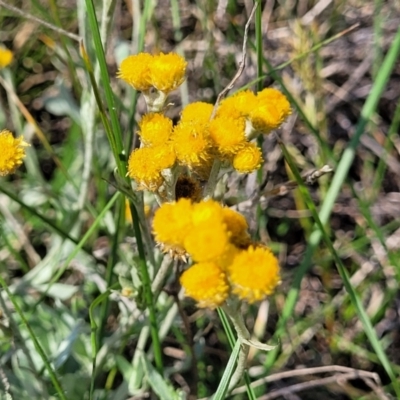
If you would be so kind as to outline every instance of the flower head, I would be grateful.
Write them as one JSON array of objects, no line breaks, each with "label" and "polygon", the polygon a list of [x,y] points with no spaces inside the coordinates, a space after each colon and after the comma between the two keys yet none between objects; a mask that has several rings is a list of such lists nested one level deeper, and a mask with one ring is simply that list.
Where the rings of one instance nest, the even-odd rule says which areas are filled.
[{"label": "flower head", "polygon": [[30,145],[24,141],[22,137],[14,138],[11,132],[7,130],[2,130],[0,133],[0,176],[4,176],[14,172],[18,166],[22,165],[22,160],[25,156],[25,147]]},{"label": "flower head", "polygon": [[205,130],[201,124],[196,124],[188,122],[181,122],[175,126],[172,137],[172,141],[179,163],[191,167],[199,166],[207,162],[209,158],[210,141]]},{"label": "flower head", "polygon": [[158,90],[167,93],[175,89],[182,84],[185,78],[185,75],[187,63],[183,57],[175,53],[171,53],[165,54],[161,53],[154,56],[152,63],[150,65],[150,80],[152,85]]},{"label": "flower head", "polygon": [[206,125],[210,120],[214,106],[212,104],[203,102],[194,102],[189,104],[182,110],[180,122],[188,122],[198,124],[202,124]]},{"label": "flower head", "polygon": [[148,91],[152,85],[150,78],[150,67],[153,61],[153,56],[147,53],[141,53],[129,56],[123,60],[121,64],[118,72],[117,77],[122,79],[129,84],[139,91]]},{"label": "flower head", "polygon": [[255,130],[263,133],[267,133],[279,127],[291,112],[290,105],[285,95],[273,88],[267,88],[257,94],[257,105],[250,114],[250,118],[252,125]]},{"label": "flower head", "polygon": [[172,246],[177,246],[183,248],[184,239],[193,228],[192,219],[193,206],[190,200],[182,198],[175,203],[164,203],[155,213],[153,221],[153,229],[156,241]]},{"label": "flower head", "polygon": [[246,91],[241,91],[223,100],[220,105],[217,111],[217,116],[223,116],[232,118],[236,118],[247,117],[255,107],[257,103],[256,95],[250,90],[244,90]]},{"label": "flower head", "polygon": [[226,156],[230,156],[236,153],[241,148],[242,148],[246,141],[245,132],[245,118],[234,118],[222,116],[219,116],[210,121],[209,128],[209,134],[214,143],[221,155]]},{"label": "flower head", "polygon": [[184,246],[187,251],[192,257],[193,260],[197,262],[218,261],[225,253],[228,249],[229,241],[228,233],[224,226],[218,224],[208,223],[197,224],[195,228],[189,232],[184,242]]},{"label": "flower head", "polygon": [[161,173],[164,169],[172,167],[175,162],[175,155],[170,145],[158,145],[160,146],[148,147],[144,147],[133,151],[130,156],[128,162],[128,176],[133,179],[138,183],[140,189],[146,189],[152,191],[158,190],[163,181]]},{"label": "flower head", "polygon": [[225,273],[221,270],[217,264],[212,262],[207,262],[205,263],[199,263],[192,266],[182,274],[180,281],[185,291],[187,296],[192,297],[197,303],[198,307],[205,308],[203,307],[214,309],[222,304],[226,299],[228,297],[229,287]]},{"label": "flower head", "polygon": [[223,256],[228,249],[229,241],[229,234],[224,223],[222,207],[218,202],[212,200],[208,200],[193,205],[192,220],[193,228],[188,234],[184,242],[184,247],[194,260],[198,262],[216,261]]},{"label": "flower head", "polygon": [[233,166],[238,172],[243,173],[250,173],[260,168],[261,164],[263,160],[261,151],[257,145],[253,143],[249,142],[244,145],[233,157]]},{"label": "flower head", "polygon": [[227,207],[223,207],[222,211],[223,213],[223,219],[229,233],[230,237],[230,242],[239,248],[246,248],[250,245],[251,241],[250,236],[248,232],[248,223],[243,215]]},{"label": "flower head", "polygon": [[12,62],[13,58],[13,52],[6,48],[0,47],[0,68],[2,68],[6,67]]},{"label": "flower head", "polygon": [[272,293],[275,288],[280,282],[279,268],[278,261],[268,248],[251,246],[246,250],[241,251],[234,259],[232,263],[228,268],[229,280],[233,288],[232,292],[237,295],[240,299],[245,300],[251,303],[261,300]]},{"label": "flower head", "polygon": [[152,146],[162,145],[166,143],[170,137],[172,133],[173,125],[172,120],[159,113],[149,113],[144,115],[139,124],[140,129],[139,133],[142,143],[147,146],[154,145]]}]

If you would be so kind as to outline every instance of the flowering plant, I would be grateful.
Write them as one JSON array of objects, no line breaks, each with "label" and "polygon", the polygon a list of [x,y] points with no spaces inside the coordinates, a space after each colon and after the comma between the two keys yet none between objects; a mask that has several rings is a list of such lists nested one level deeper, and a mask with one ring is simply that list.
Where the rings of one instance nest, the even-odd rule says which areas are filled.
[{"label": "flowering plant", "polygon": [[[160,206],[154,215],[153,228],[156,241],[165,253],[184,261],[191,260],[191,265],[180,275],[180,282],[187,295],[195,300],[198,307],[214,309],[222,306],[232,320],[243,346],[242,351],[247,354],[249,344],[268,351],[274,347],[249,340],[250,336],[237,309],[243,301],[253,303],[264,299],[271,294],[280,282],[279,264],[276,258],[267,246],[252,241],[245,216],[213,199],[216,185],[221,176],[231,171],[247,174],[257,170],[263,163],[262,152],[254,141],[259,135],[268,134],[279,127],[291,112],[290,104],[285,96],[275,88],[266,88],[256,94],[249,90],[242,91],[214,105],[202,102],[193,102],[183,108],[179,122],[174,126],[173,121],[164,115],[168,94],[183,82],[185,75],[186,61],[177,54],[161,54],[154,56],[143,53],[122,60],[118,76],[144,95],[149,111],[139,122],[140,147],[132,151],[128,163],[128,176],[133,179],[136,190],[146,190],[155,194]],[[239,366],[231,387],[240,379],[244,366],[243,361]]]}]

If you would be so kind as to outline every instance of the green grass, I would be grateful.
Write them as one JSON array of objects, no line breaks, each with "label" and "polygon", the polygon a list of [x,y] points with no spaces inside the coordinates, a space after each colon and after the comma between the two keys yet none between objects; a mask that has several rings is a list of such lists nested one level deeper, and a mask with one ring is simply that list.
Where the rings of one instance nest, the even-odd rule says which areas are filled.
[{"label": "green grass", "polygon": [[[164,258],[151,235],[151,218],[158,205],[149,193],[135,192],[126,176],[128,155],[137,142],[137,124],[145,110],[142,96],[115,77],[122,58],[141,51],[176,51],[189,61],[188,80],[172,95],[167,114],[178,121],[181,105],[198,100],[213,102],[238,70],[248,12],[241,2],[229,2],[227,11],[219,14],[212,2],[146,2],[140,9],[135,2],[78,0],[76,5],[61,5],[52,0],[21,2],[22,14],[0,2],[0,42],[15,52],[12,67],[0,70],[0,129],[7,128],[31,142],[23,167],[10,177],[0,177],[0,399],[123,399],[151,394],[160,399],[199,398],[274,398],[274,390],[303,382],[296,378],[273,383],[278,373],[300,368],[342,365],[363,373],[376,372],[375,390],[352,379],[347,386],[326,385],[315,376],[321,398],[343,399],[372,398],[381,392],[400,398],[400,352],[396,338],[396,306],[400,268],[396,240],[400,226],[390,198],[396,199],[400,166],[396,134],[400,123],[400,101],[389,92],[399,82],[394,72],[400,51],[400,32],[388,28],[400,10],[396,2],[333,1],[309,26],[300,20],[312,8],[311,3],[276,2],[270,11],[265,2],[257,9],[248,35],[246,67],[231,92],[247,87],[257,91],[270,84],[287,94],[294,112],[283,128],[260,141],[267,162],[254,179],[232,174],[226,179],[221,197],[231,204],[243,203],[266,181],[266,190],[292,179],[298,187],[283,196],[272,197],[243,211],[250,222],[252,234],[273,249],[281,260],[282,284],[266,303],[242,307],[245,322],[258,341],[278,346],[268,353],[251,348],[247,371],[238,388],[228,395],[228,387],[241,351],[233,329],[223,311],[200,310],[179,292],[179,274],[184,265]],[[362,61],[362,47],[371,53],[371,66],[346,97],[327,112],[328,103]],[[301,175],[310,168],[318,169],[327,163],[335,170],[311,186],[304,184]],[[344,33],[355,21],[350,16],[355,14],[364,26]],[[301,388],[300,398],[313,398],[313,389]],[[129,199],[133,225],[126,218],[125,199]],[[151,206],[150,217],[145,215],[144,204]]]}]

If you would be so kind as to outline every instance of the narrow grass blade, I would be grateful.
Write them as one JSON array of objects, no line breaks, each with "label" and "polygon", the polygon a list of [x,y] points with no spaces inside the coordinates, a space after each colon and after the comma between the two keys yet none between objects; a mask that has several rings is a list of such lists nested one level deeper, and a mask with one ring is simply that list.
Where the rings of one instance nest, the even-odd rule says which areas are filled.
[{"label": "narrow grass blade", "polygon": [[241,345],[241,341],[237,340],[233,349],[221,380],[217,390],[215,394],[212,398],[214,400],[221,400],[225,399],[225,396],[229,387],[230,380],[234,372],[237,358],[240,350]]}]

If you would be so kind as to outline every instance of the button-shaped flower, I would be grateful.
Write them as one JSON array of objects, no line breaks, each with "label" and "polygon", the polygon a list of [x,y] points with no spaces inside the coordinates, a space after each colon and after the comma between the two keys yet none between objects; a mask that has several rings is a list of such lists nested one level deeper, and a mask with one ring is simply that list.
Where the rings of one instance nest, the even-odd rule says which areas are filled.
[{"label": "button-shaped flower", "polygon": [[214,106],[212,104],[203,102],[194,102],[189,104],[182,110],[180,122],[186,122],[204,125],[208,124],[210,120]]},{"label": "button-shaped flower", "polygon": [[241,91],[223,100],[218,108],[217,112],[217,116],[223,116],[233,118],[239,118],[243,117],[247,118],[250,114],[252,110],[256,107],[257,103],[257,99],[255,94],[249,90],[244,90],[246,91]]},{"label": "button-shaped flower", "polygon": [[149,113],[144,115],[139,124],[139,135],[143,144],[147,146],[152,146],[162,145],[166,143],[170,137],[172,133],[173,128],[173,124],[172,120],[159,113]]},{"label": "button-shaped flower", "polygon": [[239,149],[243,147],[246,142],[245,131],[245,120],[243,117],[233,118],[222,115],[213,119],[209,125],[209,134],[219,152],[223,156],[233,156]]},{"label": "button-shaped flower", "polygon": [[191,297],[197,302],[197,306],[203,308],[209,308],[214,309],[219,306],[222,305],[228,296],[229,290],[228,282],[225,274],[216,263],[211,262],[195,264],[183,273],[180,279],[181,284],[185,290],[187,296]]},{"label": "button-shaped flower", "polygon": [[232,292],[237,295],[240,299],[245,300],[251,303],[262,300],[273,292],[276,286],[280,283],[279,266],[277,259],[268,248],[250,246],[247,250],[243,250],[235,257],[232,263],[228,268],[228,272],[229,280],[232,286]]},{"label": "button-shaped flower", "polygon": [[163,181],[161,173],[164,169],[171,168],[174,164],[176,158],[171,146],[167,145],[159,145],[161,146],[145,147],[134,150],[131,154],[128,161],[128,176],[133,179],[138,183],[140,189],[145,189],[153,192],[159,188]]},{"label": "button-shaped flower", "polygon": [[257,94],[257,105],[250,114],[250,118],[253,128],[257,131],[264,133],[268,133],[280,126],[291,112],[290,104],[287,99],[286,96],[279,91],[273,88],[267,88]]},{"label": "button-shaped flower", "polygon": [[12,134],[9,130],[2,130],[0,133],[0,176],[4,176],[14,172],[22,163],[22,161],[25,156],[25,147],[30,145],[24,141],[22,137],[14,138]]},{"label": "button-shaped flower", "polygon": [[155,213],[153,221],[153,229],[156,241],[171,246],[177,246],[183,248],[184,240],[193,228],[192,216],[193,208],[191,200],[182,198],[177,203],[164,203]]},{"label": "button-shaped flower", "polygon": [[6,48],[0,47],[0,68],[4,68],[8,66],[11,63],[13,59],[13,54],[10,50]]},{"label": "button-shaped flower", "polygon": [[176,154],[178,160],[180,164],[185,165],[191,168],[199,166],[207,163],[210,156],[209,152],[211,145],[211,143],[206,131],[201,123],[198,124],[189,122],[180,122],[174,129],[172,137],[172,141]]},{"label": "button-shaped flower", "polygon": [[261,164],[263,160],[261,151],[257,145],[253,143],[247,143],[234,155],[232,165],[238,172],[243,173],[250,173],[260,168]]},{"label": "button-shaped flower", "polygon": [[185,78],[185,75],[187,63],[183,57],[175,53],[171,53],[165,54],[161,53],[155,56],[150,66],[150,79],[151,83],[156,89],[165,93],[168,93],[174,90],[182,84]]},{"label": "button-shaped flower", "polygon": [[123,60],[121,64],[118,72],[117,77],[122,79],[129,84],[134,88],[139,91],[148,91],[152,85],[150,78],[150,68],[153,60],[153,56],[147,53],[140,53],[138,54],[129,56]]}]

